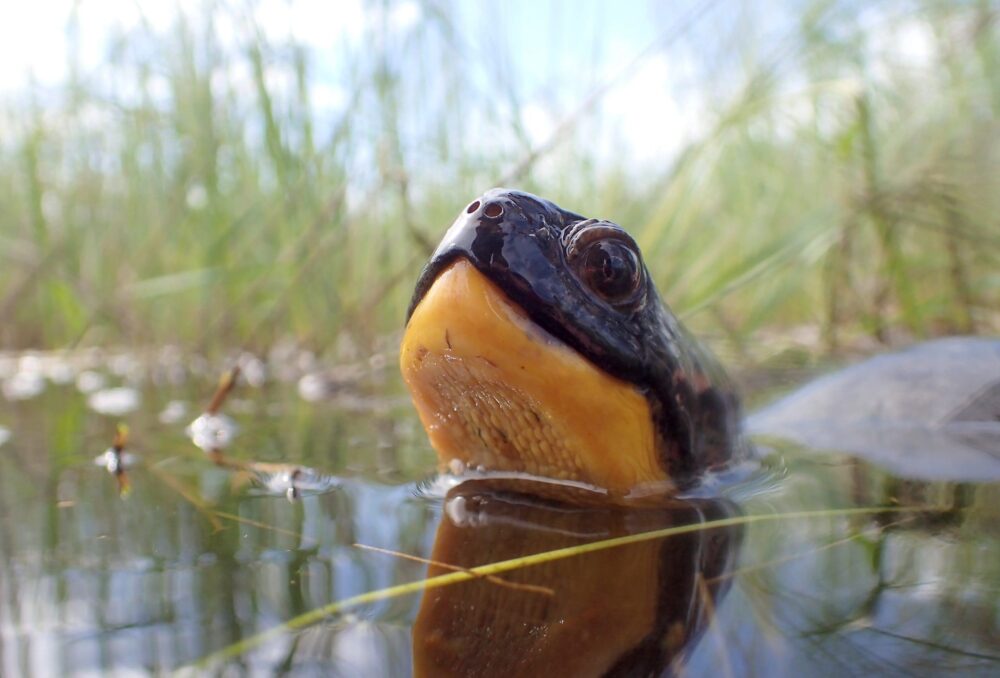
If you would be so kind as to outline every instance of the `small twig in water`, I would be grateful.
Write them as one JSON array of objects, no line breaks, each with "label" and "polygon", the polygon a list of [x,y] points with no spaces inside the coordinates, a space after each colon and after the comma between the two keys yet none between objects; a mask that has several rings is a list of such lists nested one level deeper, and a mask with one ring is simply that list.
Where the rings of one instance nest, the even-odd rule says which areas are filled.
[{"label": "small twig in water", "polygon": [[538,585],[524,584],[509,581],[494,575],[480,573],[471,569],[388,549],[358,543],[354,543],[353,546],[360,549],[368,550],[400,558],[434,566],[454,572],[463,572],[471,575],[476,578],[481,578],[501,586],[515,590],[528,591],[554,597],[555,591],[551,588]]},{"label": "small twig in water", "polygon": [[128,495],[130,491],[130,483],[126,471],[123,456],[127,442],[128,436],[128,428],[125,424],[119,423],[116,428],[116,432],[112,445],[112,451],[116,458],[117,463],[113,472],[115,476],[118,487],[120,497],[124,497]]},{"label": "small twig in water", "polygon": [[701,523],[676,526],[587,543],[479,566],[470,569],[431,577],[418,581],[399,584],[341,599],[308,611],[280,624],[240,640],[200,658],[192,665],[203,667],[238,656],[282,634],[301,629],[353,607],[450,585],[488,574],[495,574],[598,551],[621,547],[629,544],[724,527],[765,522],[852,516],[923,511],[941,511],[943,507],[936,505],[919,507],[893,507],[879,506],[840,508],[738,516]]},{"label": "small twig in water", "polygon": [[224,404],[226,399],[235,386],[240,372],[239,366],[237,365],[228,370],[221,378],[218,386],[205,412],[211,415],[217,414]]},{"label": "small twig in water", "polygon": [[[813,555],[832,548],[852,542],[862,536],[867,536],[873,529],[863,529],[849,535],[816,547],[786,556],[757,563],[728,572],[706,580],[707,584],[713,584],[723,580],[745,575],[751,572],[774,567],[806,556]],[[913,520],[913,517],[905,517],[880,527],[874,528],[879,532],[904,523]]]},{"label": "small twig in water", "polygon": [[235,386],[240,372],[238,364],[223,374],[205,412],[189,425],[187,431],[195,445],[204,450],[215,464],[221,466],[229,465],[221,450],[230,444],[235,431],[235,426],[225,415],[220,412],[229,394]]},{"label": "small twig in water", "polygon": [[277,533],[284,534],[301,540],[304,538],[302,534],[294,531],[274,526],[264,522],[247,518],[234,514],[222,511],[213,511],[214,515],[224,519],[231,520],[238,523],[247,525]]},{"label": "small twig in water", "polygon": [[214,512],[206,503],[203,499],[184,486],[177,478],[171,474],[150,466],[150,470],[158,476],[162,481],[186,500],[197,510],[204,515],[212,526],[214,532],[218,532],[224,529],[223,525]]}]

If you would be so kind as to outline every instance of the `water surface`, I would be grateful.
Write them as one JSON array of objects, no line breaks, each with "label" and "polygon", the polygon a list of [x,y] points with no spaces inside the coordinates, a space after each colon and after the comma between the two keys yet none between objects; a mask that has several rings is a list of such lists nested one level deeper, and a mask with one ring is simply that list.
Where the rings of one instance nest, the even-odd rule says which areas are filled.
[{"label": "water surface", "polygon": [[[283,375],[271,364],[235,389],[223,409],[240,427],[221,467],[193,444],[184,431],[213,393],[215,371],[196,361],[167,366],[103,357],[92,364],[55,367],[7,360],[0,408],[0,675],[141,675],[179,670],[233,675],[344,675],[605,673],[670,672],[681,675],[995,675],[1000,669],[1000,485],[903,480],[846,456],[814,453],[779,443],[759,471],[717,496],[635,511],[567,507],[497,492],[487,484],[433,482],[434,456],[392,370],[379,360],[319,376],[299,367]],[[629,543],[509,569],[492,580],[479,578],[352,605],[316,619],[301,617],[351,597],[511,558],[622,538]],[[111,445],[118,422],[128,423],[130,464],[123,482],[95,461]],[[629,537],[692,525],[685,533],[629,541]],[[435,561],[433,565],[357,546],[361,544]]]}]

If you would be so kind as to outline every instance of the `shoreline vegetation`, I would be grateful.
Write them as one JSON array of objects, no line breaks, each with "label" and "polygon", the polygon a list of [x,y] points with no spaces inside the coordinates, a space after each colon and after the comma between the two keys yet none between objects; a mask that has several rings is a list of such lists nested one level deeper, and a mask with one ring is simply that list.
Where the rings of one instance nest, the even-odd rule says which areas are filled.
[{"label": "shoreline vegetation", "polygon": [[[554,96],[547,109],[554,123],[542,138],[526,132],[527,107],[503,39],[490,54],[465,48],[447,3],[428,3],[402,34],[383,21],[368,21],[358,42],[344,44],[334,77],[310,46],[291,39],[278,41],[227,4],[210,3],[159,31],[142,24],[115,37],[100,68],[85,72],[70,66],[61,85],[34,86],[0,99],[0,351],[61,350],[101,346],[174,346],[211,357],[242,349],[262,355],[276,345],[293,342],[335,362],[348,345],[367,352],[385,351],[400,327],[414,281],[430,251],[461,208],[486,188],[502,183],[543,195],[568,209],[620,222],[636,236],[664,298],[692,330],[741,363],[759,364],[791,344],[816,357],[941,334],[1000,333],[1000,17],[992,2],[883,2],[873,20],[860,21],[852,3],[794,2],[794,19],[777,43],[761,44],[754,25],[722,35],[695,65],[700,85],[689,103],[704,112],[704,125],[672,158],[639,164],[590,142],[618,134],[607,105],[620,85],[652,59],[672,58],[721,18],[715,3],[694,4],[689,17],[663,16],[661,36],[618,71],[592,82],[575,98]],[[885,58],[877,45],[892,45],[903,31],[919,31],[927,50],[917,60]],[[236,16],[244,30],[224,45],[215,28]],[[340,103],[320,106],[329,76],[336,79]],[[500,23],[494,28],[502,38],[517,27]],[[80,28],[69,17],[68,40]]]}]

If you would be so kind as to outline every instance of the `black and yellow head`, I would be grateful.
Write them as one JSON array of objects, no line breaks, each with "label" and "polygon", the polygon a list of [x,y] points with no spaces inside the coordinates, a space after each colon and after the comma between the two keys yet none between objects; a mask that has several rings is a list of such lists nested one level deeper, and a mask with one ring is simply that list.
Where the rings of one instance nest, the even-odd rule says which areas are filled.
[{"label": "black and yellow head", "polygon": [[721,369],[694,341],[662,303],[634,240],[618,224],[581,217],[534,195],[495,188],[469,204],[449,230],[417,283],[401,348],[401,369],[440,461],[588,483],[623,497],[646,485],[684,487],[694,483],[704,470],[726,463],[736,448],[738,404]]}]

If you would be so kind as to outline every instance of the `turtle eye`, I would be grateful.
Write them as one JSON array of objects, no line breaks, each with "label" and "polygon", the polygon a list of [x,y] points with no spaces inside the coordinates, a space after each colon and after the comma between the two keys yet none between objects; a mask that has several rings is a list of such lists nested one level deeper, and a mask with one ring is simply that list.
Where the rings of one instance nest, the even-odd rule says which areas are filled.
[{"label": "turtle eye", "polygon": [[622,228],[610,222],[585,220],[573,224],[563,232],[562,237],[567,262],[579,281],[604,301],[616,307],[640,305],[645,297],[645,271],[637,245]]},{"label": "turtle eye", "polygon": [[586,285],[606,301],[615,305],[623,304],[632,301],[641,290],[642,276],[642,269],[636,252],[622,241],[614,239],[604,239],[592,243],[582,252],[577,264],[577,275]]}]

